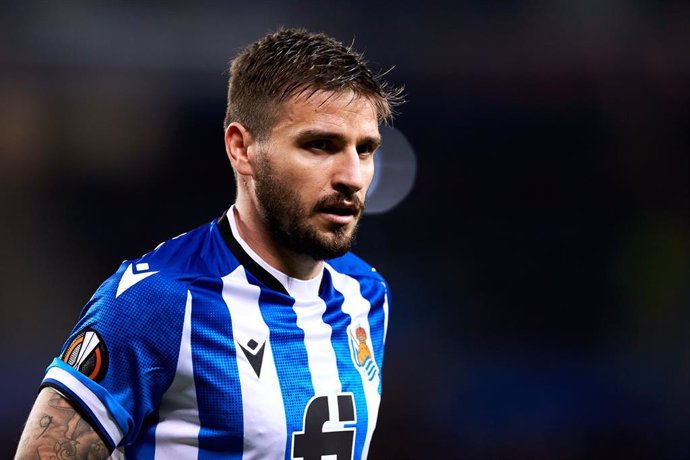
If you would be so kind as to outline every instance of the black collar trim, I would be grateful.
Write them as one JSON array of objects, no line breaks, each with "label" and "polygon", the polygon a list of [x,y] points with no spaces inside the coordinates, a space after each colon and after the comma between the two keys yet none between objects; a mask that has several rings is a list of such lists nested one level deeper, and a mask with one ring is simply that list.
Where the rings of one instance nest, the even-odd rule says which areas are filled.
[{"label": "black collar trim", "polygon": [[226,212],[217,219],[217,224],[220,232],[227,247],[244,267],[262,283],[271,289],[282,293],[290,297],[290,295],[282,284],[266,270],[262,267],[246,252],[235,238],[233,234],[228,220],[229,217]]}]

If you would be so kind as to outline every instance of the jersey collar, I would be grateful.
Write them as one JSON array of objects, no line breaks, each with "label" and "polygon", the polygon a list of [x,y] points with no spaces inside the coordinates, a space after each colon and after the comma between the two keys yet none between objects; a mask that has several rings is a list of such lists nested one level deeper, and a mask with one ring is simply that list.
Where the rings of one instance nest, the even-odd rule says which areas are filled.
[{"label": "jersey collar", "polygon": [[303,280],[289,276],[274,268],[259,256],[240,236],[234,217],[234,205],[218,219],[218,227],[228,247],[243,265],[263,283],[272,289],[282,292],[296,299],[307,299],[317,297],[322,288],[323,274],[323,268],[313,279]]}]

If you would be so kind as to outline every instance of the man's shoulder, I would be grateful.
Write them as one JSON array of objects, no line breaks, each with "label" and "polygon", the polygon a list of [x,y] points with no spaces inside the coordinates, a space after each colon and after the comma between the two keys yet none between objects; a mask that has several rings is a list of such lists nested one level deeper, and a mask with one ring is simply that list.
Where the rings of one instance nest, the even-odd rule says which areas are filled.
[{"label": "man's shoulder", "polygon": [[123,265],[132,264],[135,272],[138,266],[145,270],[155,270],[163,272],[172,277],[177,276],[187,277],[191,275],[200,275],[217,274],[215,268],[218,258],[223,256],[218,249],[218,242],[222,239],[218,233],[216,219],[210,221],[162,242],[150,251],[134,259],[124,260]]},{"label": "man's shoulder", "polygon": [[171,272],[179,271],[188,272],[196,269],[200,269],[199,264],[205,260],[204,256],[208,246],[208,241],[213,231],[214,222],[209,222],[160,243],[154,249],[132,261],[138,263],[147,263],[151,265],[155,264],[162,268],[164,267]]},{"label": "man's shoulder", "polygon": [[208,248],[208,240],[212,231],[213,221],[200,226],[160,243],[152,250],[138,257],[122,261],[119,267],[99,288],[98,292],[111,291],[118,299],[128,291],[136,292],[140,295],[154,294],[161,291],[180,290],[186,291],[186,287],[192,280],[209,272],[208,263],[209,259]]}]

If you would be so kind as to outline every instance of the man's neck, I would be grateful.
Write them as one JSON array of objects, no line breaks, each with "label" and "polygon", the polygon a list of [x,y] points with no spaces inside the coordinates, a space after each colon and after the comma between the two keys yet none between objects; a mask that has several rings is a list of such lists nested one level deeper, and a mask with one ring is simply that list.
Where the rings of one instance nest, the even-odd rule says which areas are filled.
[{"label": "man's neck", "polygon": [[261,217],[252,203],[238,199],[232,208],[233,212],[229,217],[234,220],[239,235],[257,255],[272,267],[288,276],[302,280],[309,280],[319,275],[323,268],[323,261],[316,261],[309,256],[297,254],[282,247],[275,242]]}]

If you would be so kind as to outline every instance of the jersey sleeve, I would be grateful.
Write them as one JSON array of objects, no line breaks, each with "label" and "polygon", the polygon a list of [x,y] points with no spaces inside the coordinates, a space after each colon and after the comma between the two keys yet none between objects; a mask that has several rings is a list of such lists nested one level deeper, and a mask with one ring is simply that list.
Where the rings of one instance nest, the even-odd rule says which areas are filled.
[{"label": "jersey sleeve", "polygon": [[103,283],[83,309],[76,325],[59,354],[48,367],[41,386],[53,386],[67,397],[100,434],[111,450],[128,444],[135,439],[145,418],[155,411],[162,397],[174,378],[187,299],[187,282],[146,264],[126,261],[115,274]]}]

